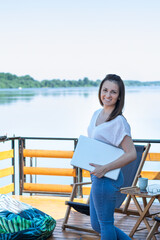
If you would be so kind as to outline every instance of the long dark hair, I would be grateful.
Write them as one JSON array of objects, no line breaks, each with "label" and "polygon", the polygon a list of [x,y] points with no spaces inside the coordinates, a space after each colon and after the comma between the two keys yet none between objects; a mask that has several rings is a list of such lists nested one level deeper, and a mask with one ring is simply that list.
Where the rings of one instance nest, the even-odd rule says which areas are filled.
[{"label": "long dark hair", "polygon": [[109,117],[106,121],[108,121],[112,120],[118,116],[118,115],[122,115],[122,111],[124,106],[125,94],[125,89],[124,84],[121,78],[120,77],[120,76],[113,74],[108,74],[101,82],[99,88],[98,96],[100,104],[101,104],[102,107],[103,105],[103,104],[101,100],[101,91],[103,84],[105,81],[109,81],[113,82],[117,84],[119,88],[119,94],[118,99],[117,101],[114,109],[111,113]]}]

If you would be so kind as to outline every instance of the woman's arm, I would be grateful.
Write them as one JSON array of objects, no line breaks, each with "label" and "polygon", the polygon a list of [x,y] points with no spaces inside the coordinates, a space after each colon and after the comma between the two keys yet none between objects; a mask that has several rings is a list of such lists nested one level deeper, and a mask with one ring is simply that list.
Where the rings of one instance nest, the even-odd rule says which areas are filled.
[{"label": "woman's arm", "polygon": [[108,164],[102,165],[101,165],[90,163],[91,167],[92,166],[96,168],[90,173],[100,178],[103,177],[106,173],[110,171],[115,169],[120,168],[128,164],[133,161],[137,158],[136,150],[135,148],[132,140],[131,137],[127,136],[125,136],[121,143],[121,146],[125,153],[120,157],[116,160]]}]

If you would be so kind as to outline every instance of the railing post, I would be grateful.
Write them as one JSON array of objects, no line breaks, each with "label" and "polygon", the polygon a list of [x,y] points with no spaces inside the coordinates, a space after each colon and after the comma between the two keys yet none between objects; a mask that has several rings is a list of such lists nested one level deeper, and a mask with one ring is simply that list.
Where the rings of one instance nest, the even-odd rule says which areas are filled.
[{"label": "railing post", "polygon": [[[77,178],[76,176],[76,181],[74,181],[74,183],[77,182],[82,182],[83,178],[82,180],[82,169],[78,168],[76,168],[76,172]],[[80,184],[77,188],[77,194],[76,192],[77,196],[78,197],[83,197],[82,191],[82,187]],[[75,139],[74,142],[74,151],[78,142],[78,139]]]},{"label": "railing post", "polygon": [[[73,177],[73,183],[77,183],[78,179],[78,168],[76,167],[73,168],[76,169],[76,177]],[[75,151],[78,140],[76,139],[74,139],[74,151]]]},{"label": "railing post", "polygon": [[22,195],[24,182],[23,166],[24,166],[23,150],[24,147],[25,149],[25,139],[20,138],[19,141],[19,179],[20,183],[19,181],[20,191],[20,195]]},{"label": "railing post", "polygon": [[12,176],[12,182],[14,185],[14,190],[13,194],[15,195],[15,139],[12,139],[11,142],[11,147],[13,150],[14,155],[12,159],[12,166],[14,166],[14,174]]},{"label": "railing post", "polygon": [[[30,157],[30,167],[33,167],[33,159],[34,158]],[[32,180],[32,177],[34,176],[30,175],[30,183],[34,182]],[[32,193],[30,193],[30,196],[32,196]]]},{"label": "railing post", "polygon": [[[35,157],[35,167],[37,167],[37,157]],[[35,183],[37,183],[37,175],[35,175]]]},{"label": "railing post", "polygon": [[[81,168],[78,168],[78,182],[82,182],[83,181],[82,170]],[[77,196],[82,198],[83,197],[82,186],[83,185],[79,185],[78,188]]]}]

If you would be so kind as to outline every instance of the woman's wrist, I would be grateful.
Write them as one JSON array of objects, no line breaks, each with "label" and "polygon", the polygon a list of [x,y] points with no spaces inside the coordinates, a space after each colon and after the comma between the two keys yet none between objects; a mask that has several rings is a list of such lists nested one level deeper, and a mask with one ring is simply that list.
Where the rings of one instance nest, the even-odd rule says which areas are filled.
[{"label": "woman's wrist", "polygon": [[110,164],[106,164],[105,166],[104,164],[104,169],[105,173],[109,172],[111,169],[110,168]]}]

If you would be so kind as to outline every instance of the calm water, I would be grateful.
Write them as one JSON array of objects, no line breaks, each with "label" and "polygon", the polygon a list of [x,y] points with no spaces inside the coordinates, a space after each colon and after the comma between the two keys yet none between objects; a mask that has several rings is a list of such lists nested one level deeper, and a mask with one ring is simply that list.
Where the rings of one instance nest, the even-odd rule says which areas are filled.
[{"label": "calm water", "polygon": [[[8,136],[25,136],[58,137],[77,137],[81,134],[87,134],[86,130],[93,112],[100,107],[97,97],[97,88],[75,88],[71,89],[67,88],[68,89],[44,89],[0,90],[0,123],[1,127],[0,131],[0,135],[7,133]],[[147,138],[160,139],[160,112],[159,108],[160,104],[160,88],[146,88],[139,87],[137,88],[126,88],[126,102],[124,112],[124,114],[131,126],[132,130],[132,138]]]},{"label": "calm water", "polygon": [[[20,90],[16,89],[6,89],[0,90],[0,135],[6,134],[10,137],[14,135],[16,136],[35,137],[79,137],[79,135],[87,135],[87,127],[94,111],[100,107],[97,96],[98,88],[67,88],[65,89],[24,89]],[[135,88],[126,88],[126,101],[124,110],[124,114],[131,126],[132,132],[132,137],[136,139],[160,139],[160,87],[135,87]],[[53,147],[52,143],[47,143],[47,146],[41,143],[35,143],[43,149],[52,149]],[[152,151],[156,152],[160,152],[160,146],[156,145],[152,145]],[[39,162],[40,165],[45,165],[44,160]],[[153,168],[160,168],[159,165],[152,165]],[[1,142],[0,149],[4,150],[4,146]],[[54,166],[59,165],[55,161]],[[146,165],[146,168],[152,168]],[[47,162],[50,166],[49,160]]]}]

